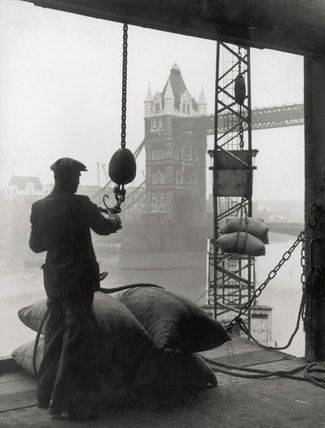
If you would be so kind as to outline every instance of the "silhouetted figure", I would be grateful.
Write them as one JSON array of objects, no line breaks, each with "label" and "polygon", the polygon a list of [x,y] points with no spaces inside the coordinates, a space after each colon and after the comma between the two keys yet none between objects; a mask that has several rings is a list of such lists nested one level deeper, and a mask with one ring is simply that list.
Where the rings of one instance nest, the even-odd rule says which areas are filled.
[{"label": "silhouetted figure", "polygon": [[92,243],[90,229],[101,235],[109,235],[122,227],[119,216],[111,214],[108,219],[100,213],[99,209],[87,196],[75,195],[79,184],[80,171],[87,171],[84,164],[69,158],[63,158],[56,161],[50,168],[54,171],[55,185],[53,191],[43,199],[33,203],[31,214],[31,232],[29,246],[36,253],[47,251],[46,260],[44,267],[44,284],[47,296],[48,317],[45,334],[44,355],[38,375],[37,390],[38,407],[49,407],[50,414],[57,415],[64,413],[71,413],[77,394],[79,398],[79,408],[89,407],[89,393],[94,387],[94,370],[96,362],[96,321],[92,306],[94,293],[99,287],[99,269]]}]

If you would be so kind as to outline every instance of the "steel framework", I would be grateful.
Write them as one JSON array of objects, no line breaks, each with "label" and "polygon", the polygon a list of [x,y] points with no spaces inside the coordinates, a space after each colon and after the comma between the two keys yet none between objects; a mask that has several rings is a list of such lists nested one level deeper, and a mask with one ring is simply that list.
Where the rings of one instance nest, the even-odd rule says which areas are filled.
[{"label": "steel framework", "polygon": [[[258,130],[292,126],[303,125],[304,123],[304,104],[293,104],[288,105],[251,109],[251,124],[252,130]],[[176,128],[178,132],[184,132],[196,130],[202,130],[206,131],[208,135],[214,135],[215,123],[215,119],[214,115],[203,116],[186,118],[178,118],[177,121]],[[220,113],[218,120],[218,134],[229,130],[236,119],[231,112]]]},{"label": "steel framework", "polygon": [[[222,254],[218,241],[221,226],[223,221],[229,217],[246,217],[252,215],[252,184],[253,158],[256,154],[252,147],[251,105],[250,82],[250,52],[249,48],[238,47],[224,43],[218,42],[217,47],[216,104],[215,129],[219,129],[214,138],[214,149],[208,152],[213,160],[213,189],[214,211],[214,237],[208,241],[207,285],[206,302],[207,307],[213,306],[214,317],[225,322],[230,321],[236,314],[241,306],[250,299],[255,286],[255,262],[254,257],[235,253],[229,254]],[[241,80],[244,94],[240,101],[235,89],[238,79]],[[250,313],[248,313],[247,326],[250,331]],[[219,124],[226,116],[228,125]]]}]

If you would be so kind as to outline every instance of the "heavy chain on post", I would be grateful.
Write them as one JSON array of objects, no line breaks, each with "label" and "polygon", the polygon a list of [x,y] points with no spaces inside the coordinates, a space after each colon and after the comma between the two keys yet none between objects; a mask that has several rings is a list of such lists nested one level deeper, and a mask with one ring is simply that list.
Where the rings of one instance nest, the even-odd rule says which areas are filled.
[{"label": "heavy chain on post", "polygon": [[229,324],[227,328],[227,332],[231,333],[233,328],[236,324],[243,325],[242,316],[247,312],[254,302],[261,294],[264,289],[267,285],[277,274],[279,270],[282,266],[291,256],[296,247],[300,244],[299,243],[304,241],[304,232],[301,232],[295,241],[289,249],[285,252],[277,265],[271,270],[266,279],[254,292],[252,298],[245,303],[241,308],[238,314]]}]

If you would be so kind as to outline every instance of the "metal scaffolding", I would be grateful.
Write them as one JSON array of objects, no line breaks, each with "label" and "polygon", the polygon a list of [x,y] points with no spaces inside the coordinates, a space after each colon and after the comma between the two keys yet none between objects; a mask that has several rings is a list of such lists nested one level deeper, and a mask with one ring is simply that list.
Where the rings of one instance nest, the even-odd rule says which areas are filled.
[{"label": "metal scaffolding", "polygon": [[[214,149],[208,152],[213,160],[213,188],[214,210],[214,237],[208,241],[207,307],[213,307],[213,316],[224,322],[230,321],[236,314],[241,306],[249,300],[255,287],[255,259],[251,256],[239,254],[222,254],[217,242],[222,224],[228,217],[252,217],[252,184],[253,158],[258,151],[252,150],[251,101],[250,78],[250,53],[249,48],[218,42],[217,46],[216,85],[216,109],[214,129],[219,131],[215,133],[214,144]],[[247,327],[251,330],[251,315],[249,312],[246,321]],[[219,121],[227,116],[227,126],[220,126]]]}]

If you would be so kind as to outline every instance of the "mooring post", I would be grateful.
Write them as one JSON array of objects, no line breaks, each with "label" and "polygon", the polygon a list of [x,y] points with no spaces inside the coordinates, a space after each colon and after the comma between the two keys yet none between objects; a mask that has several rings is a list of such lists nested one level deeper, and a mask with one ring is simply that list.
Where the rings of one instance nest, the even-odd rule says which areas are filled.
[{"label": "mooring post", "polygon": [[314,58],[305,56],[304,64],[305,90],[304,94],[305,102],[305,220],[306,270],[307,276],[311,269],[317,267],[319,273],[318,284],[311,282],[311,287],[307,287],[307,296],[305,322],[305,335],[306,339],[305,354],[307,359],[311,361],[325,361],[325,240],[325,57]]}]

